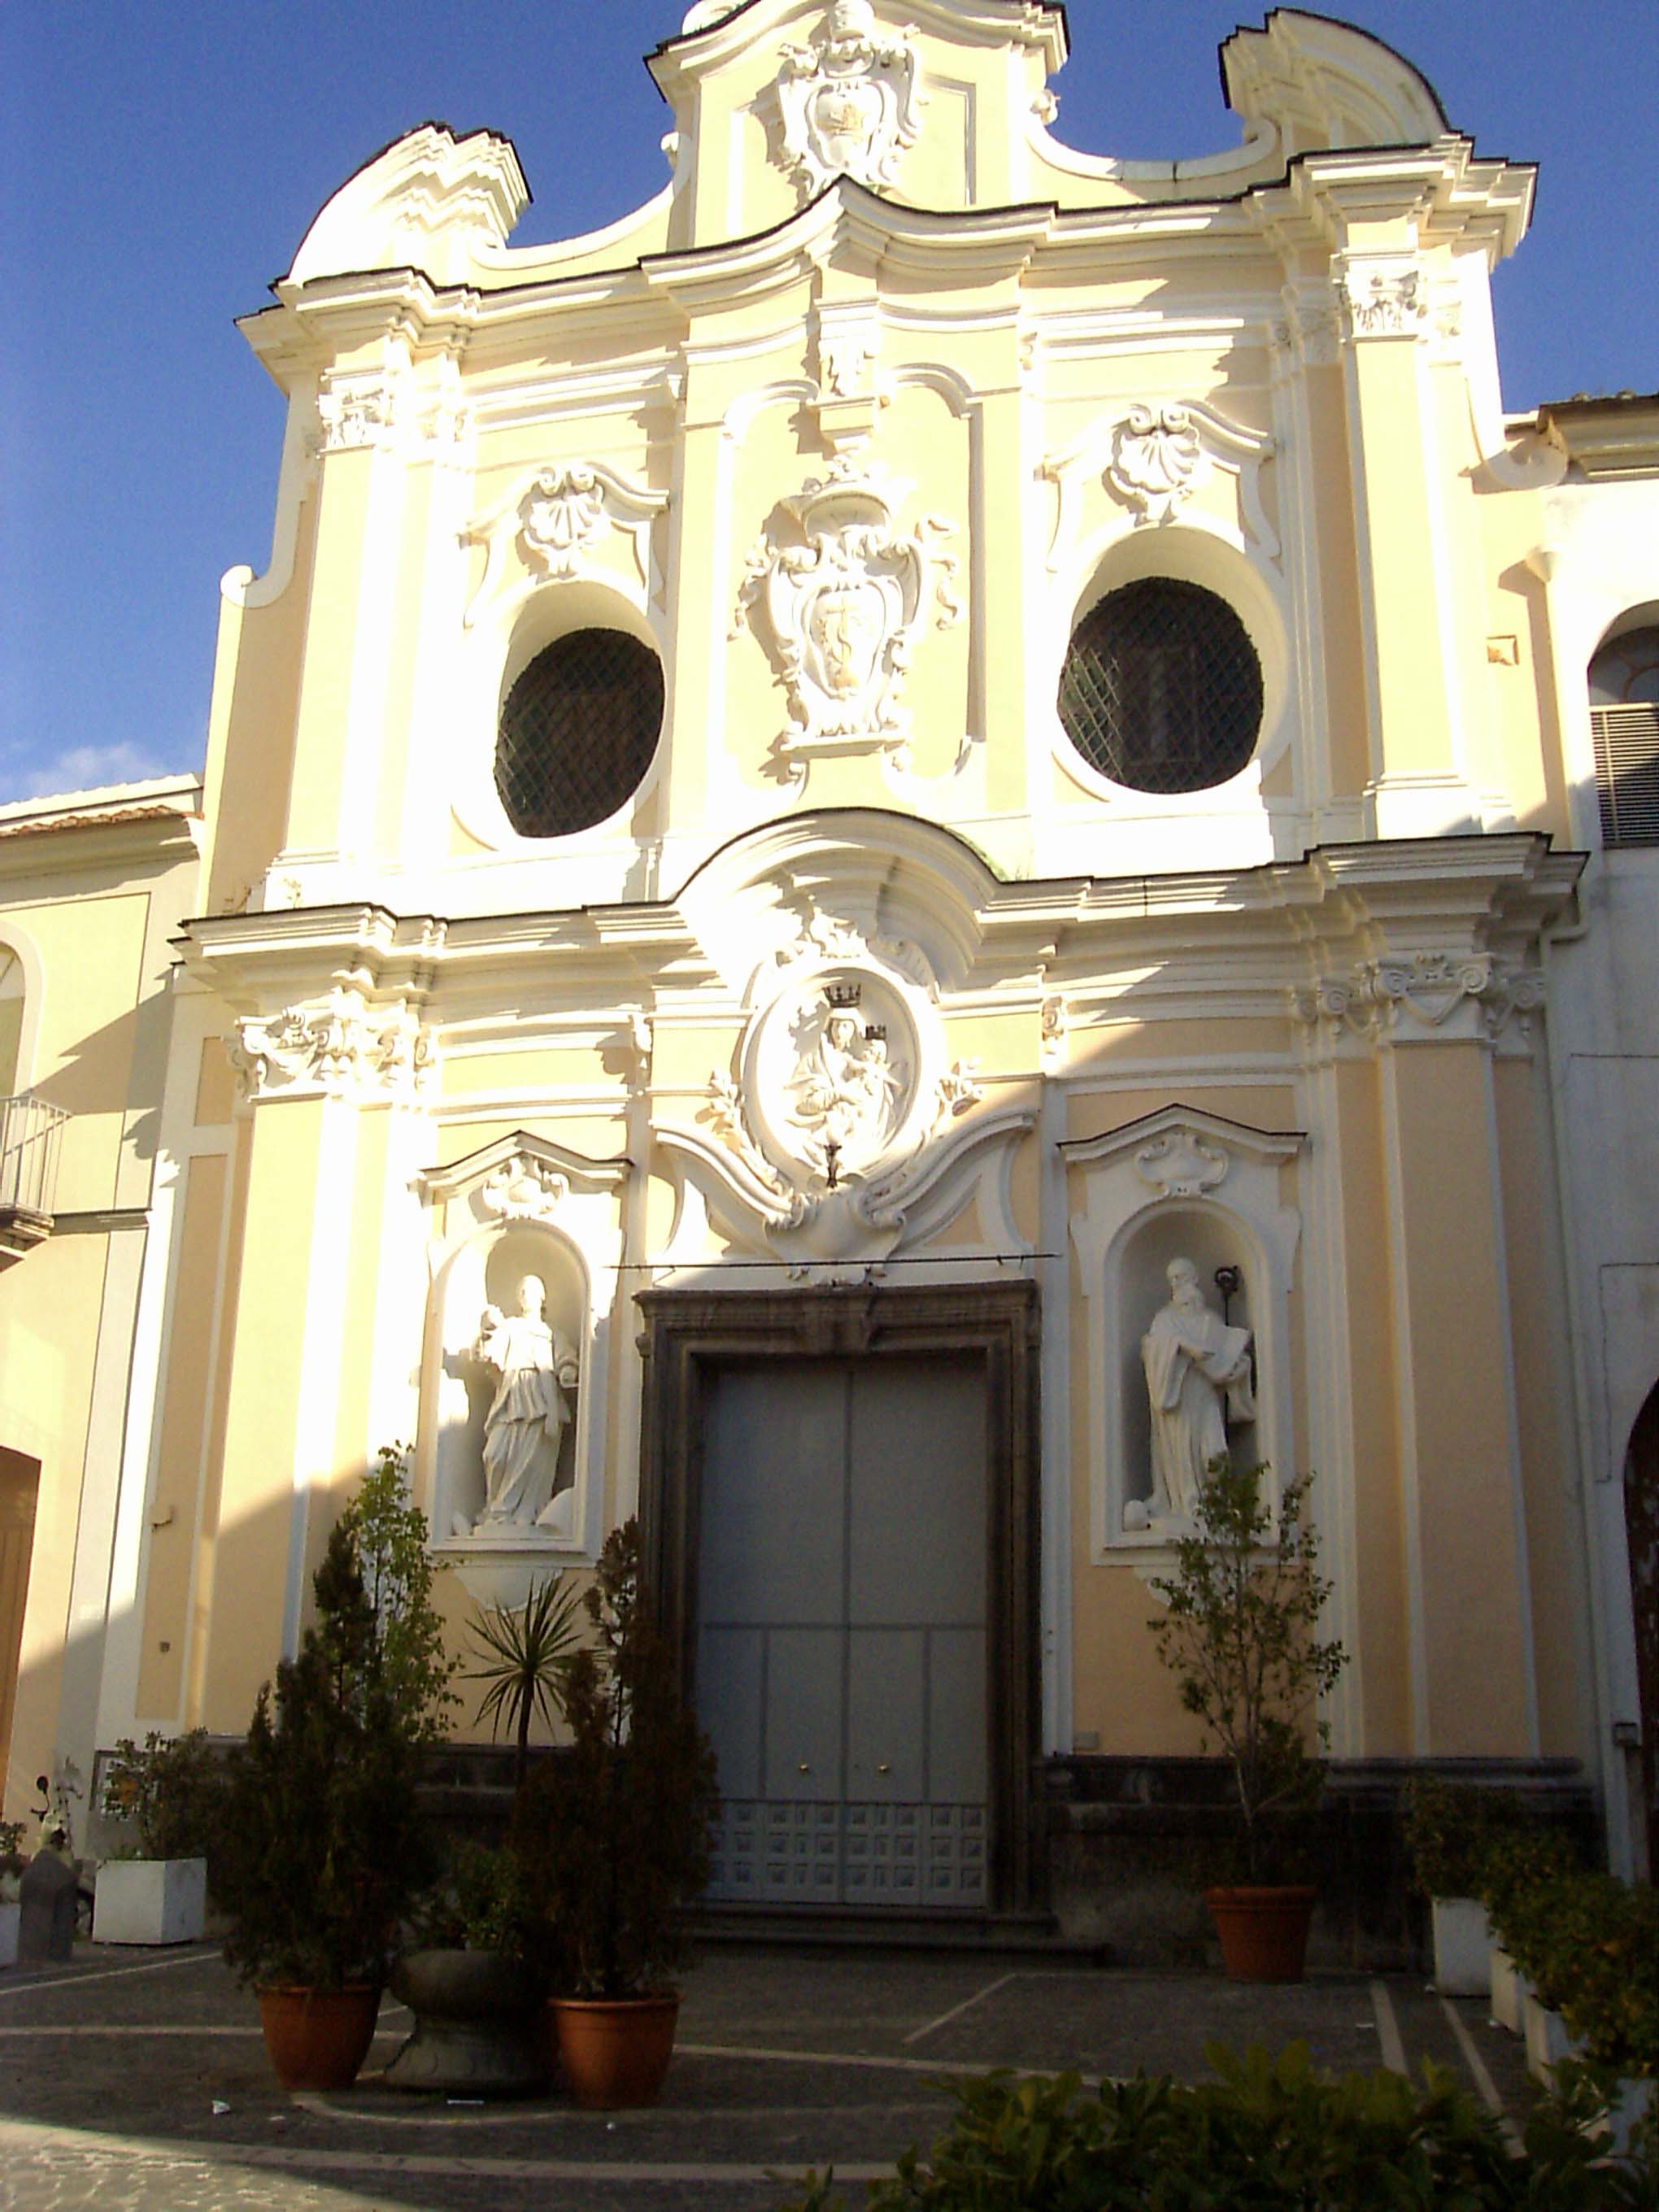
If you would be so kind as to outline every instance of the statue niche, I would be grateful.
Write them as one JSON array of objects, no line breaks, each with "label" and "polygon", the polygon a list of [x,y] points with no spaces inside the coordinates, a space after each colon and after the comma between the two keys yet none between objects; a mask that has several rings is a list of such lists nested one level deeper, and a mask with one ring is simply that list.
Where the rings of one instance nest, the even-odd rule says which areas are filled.
[{"label": "statue niche", "polygon": [[1120,1383],[1124,1394],[1125,1493],[1121,1524],[1124,1534],[1177,1535],[1192,1532],[1206,1473],[1217,1456],[1243,1461],[1255,1456],[1257,1419],[1255,1338],[1249,1316],[1250,1281],[1224,1218],[1205,1208],[1157,1217],[1123,1250]]},{"label": "statue niche", "polygon": [[526,1224],[507,1229],[488,1244],[458,1254],[444,1298],[444,1396],[449,1409],[440,1443],[447,1524],[453,1540],[522,1547],[568,1540],[574,1533],[576,1415],[580,1394],[582,1297],[579,1270],[555,1236]]}]

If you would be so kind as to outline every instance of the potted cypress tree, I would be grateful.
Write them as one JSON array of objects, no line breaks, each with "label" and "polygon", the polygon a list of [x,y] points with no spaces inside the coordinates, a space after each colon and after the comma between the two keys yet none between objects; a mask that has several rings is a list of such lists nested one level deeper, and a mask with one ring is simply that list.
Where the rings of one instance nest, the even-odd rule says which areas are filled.
[{"label": "potted cypress tree", "polygon": [[1306,1520],[1307,1478],[1286,1485],[1275,1516],[1267,1492],[1266,1466],[1240,1469],[1219,1455],[1212,1463],[1194,1514],[1195,1533],[1176,1541],[1174,1573],[1152,1581],[1167,1611],[1151,1623],[1159,1657],[1175,1673],[1183,1708],[1198,1717],[1231,1768],[1237,1823],[1237,1881],[1206,1892],[1230,1978],[1249,1980],[1299,1980],[1316,1893],[1304,1883],[1291,1881],[1297,1827],[1312,1815],[1323,1787],[1323,1766],[1308,1746],[1327,1740],[1316,1700],[1335,1683],[1347,1658],[1340,1640],[1321,1641],[1315,1632],[1332,1585],[1316,1573],[1317,1535]]},{"label": "potted cypress tree", "polygon": [[257,1988],[268,2052],[285,2087],[340,2088],[355,2078],[371,2043],[388,1955],[401,1914],[432,1869],[431,1844],[415,1800],[420,1748],[437,1734],[451,1671],[430,1595],[424,1519],[402,1494],[403,1453],[389,1447],[336,1526],[313,1583],[318,1615],[295,1656],[261,1689],[246,1743],[233,1755],[210,1874],[214,1895],[230,1919],[224,1954],[242,1980]]},{"label": "potted cypress tree", "polygon": [[568,1753],[535,1771],[520,1796],[514,1833],[550,1947],[553,2027],[566,2076],[579,2103],[599,2110],[652,2101],[671,2057],[679,1998],[671,1978],[687,1956],[686,1911],[708,1878],[710,1822],[719,1803],[713,1752],[681,1694],[673,1655],[647,1613],[641,1590],[638,1523],[631,1520],[608,1537],[585,1601],[595,1643],[575,1656],[565,1675],[561,1698],[572,1740]]}]

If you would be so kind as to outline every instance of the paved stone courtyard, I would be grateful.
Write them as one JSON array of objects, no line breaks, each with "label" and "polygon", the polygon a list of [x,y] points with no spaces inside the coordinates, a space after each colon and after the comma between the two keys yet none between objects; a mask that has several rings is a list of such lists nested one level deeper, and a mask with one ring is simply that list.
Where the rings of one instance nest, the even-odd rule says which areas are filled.
[{"label": "paved stone courtyard", "polygon": [[245,2207],[271,2212],[394,2212],[415,2207],[603,2212],[686,2206],[698,2212],[765,2212],[788,2192],[772,2178],[832,2164],[860,2203],[863,2178],[886,2170],[901,2148],[936,2134],[949,2111],[942,2075],[999,2065],[1098,2075],[1164,2070],[1200,2079],[1206,2044],[1303,2041],[1331,2069],[1443,2063],[1488,2104],[1520,2112],[1529,2094],[1517,2045],[1487,2024],[1484,2003],[1443,2001],[1413,1980],[1322,1977],[1291,1989],[1238,1988],[1212,1976],[1158,1976],[970,1955],[892,1957],[712,1948],[686,1982],[678,2045],[662,2104],[649,2112],[608,2117],[580,2113],[557,2095],[495,2108],[463,2108],[385,2090],[374,2078],[410,2027],[408,2013],[387,2000],[365,2079],[349,2094],[288,2096],[266,2065],[252,1997],[238,1989],[211,1946],[161,1954],[79,1945],[71,1965],[0,1973],[0,2205],[7,2212],[181,2212]]}]

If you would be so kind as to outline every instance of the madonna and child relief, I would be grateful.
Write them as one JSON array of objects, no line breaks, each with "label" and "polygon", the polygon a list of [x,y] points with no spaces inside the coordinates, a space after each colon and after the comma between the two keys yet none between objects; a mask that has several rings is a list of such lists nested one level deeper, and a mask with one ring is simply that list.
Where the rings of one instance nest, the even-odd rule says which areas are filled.
[{"label": "madonna and child relief", "polygon": [[1170,1297],[1154,1316],[1140,1347],[1151,1409],[1152,1496],[1126,1523],[1144,1528],[1149,1521],[1194,1522],[1208,1468],[1216,1458],[1227,1456],[1227,1419],[1241,1424],[1255,1419],[1250,1358],[1251,1331],[1227,1325],[1206,1301],[1194,1261],[1176,1256],[1165,1269]]},{"label": "madonna and child relief", "polygon": [[885,1026],[863,1024],[859,1012],[860,992],[857,983],[830,983],[820,1006],[802,1027],[800,1050],[787,1086],[790,1101],[787,1117],[796,1136],[799,1155],[830,1178],[876,1158],[886,1146],[902,1115],[906,1085],[903,1066],[890,1060]]}]

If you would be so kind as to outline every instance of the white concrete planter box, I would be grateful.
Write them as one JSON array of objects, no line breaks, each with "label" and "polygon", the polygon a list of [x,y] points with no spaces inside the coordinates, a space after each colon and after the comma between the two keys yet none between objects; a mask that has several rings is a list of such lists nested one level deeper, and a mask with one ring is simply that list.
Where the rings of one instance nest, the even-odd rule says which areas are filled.
[{"label": "white concrete planter box", "polygon": [[1606,2140],[1609,2150],[1616,2155],[1627,2155],[1633,2128],[1653,2106],[1656,2082],[1650,2077],[1620,2079],[1615,2096],[1595,2129],[1595,2133]]},{"label": "white concrete planter box", "polygon": [[1577,2055],[1582,2046],[1570,2036],[1561,2014],[1544,2006],[1532,1991],[1528,1990],[1523,2004],[1524,2030],[1528,2069],[1534,2078],[1547,2086],[1552,2081],[1554,2067],[1562,2058]]},{"label": "white concrete planter box", "polygon": [[1464,1897],[1431,1899],[1434,1981],[1437,1990],[1444,1996],[1475,1996],[1486,1995],[1490,1986],[1491,1934],[1486,1911],[1480,1901]]},{"label": "white concrete planter box", "polygon": [[0,1969],[14,1965],[17,1961],[21,1917],[21,1903],[13,1902],[0,1902]]},{"label": "white concrete planter box", "polygon": [[93,1940],[98,1942],[144,1945],[167,1945],[200,1940],[205,1929],[206,1861],[202,1858],[158,1860],[112,1860],[105,1863],[96,1878]]},{"label": "white concrete planter box", "polygon": [[1490,1952],[1490,1996],[1491,2015],[1495,2024],[1514,2034],[1520,2035],[1523,2031],[1522,2002],[1526,1984],[1509,1954],[1495,1945]]}]

